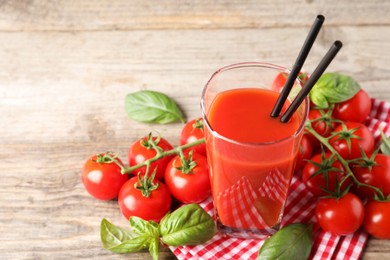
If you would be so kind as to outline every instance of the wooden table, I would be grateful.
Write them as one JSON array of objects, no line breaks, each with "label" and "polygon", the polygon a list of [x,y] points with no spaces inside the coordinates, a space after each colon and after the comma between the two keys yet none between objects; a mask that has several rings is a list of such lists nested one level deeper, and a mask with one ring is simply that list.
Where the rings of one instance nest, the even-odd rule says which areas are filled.
[{"label": "wooden table", "polygon": [[[126,94],[143,89],[162,91],[175,99],[189,119],[200,115],[200,93],[210,75],[220,66],[243,61],[265,61],[291,67],[316,15],[320,13],[326,16],[326,21],[304,67],[307,71],[311,72],[334,40],[339,39],[344,43],[344,47],[327,71],[339,71],[354,77],[371,96],[390,101],[390,1],[383,0],[327,1],[300,0],[284,1],[279,0],[247,1],[186,1],[163,0],[159,1],[123,0],[58,0],[52,1],[0,0],[0,147],[0,259],[150,259],[147,252],[130,255],[118,255],[102,249],[99,236],[99,224],[103,217],[125,228],[128,222],[120,215],[116,201],[104,202],[95,200],[86,193],[80,178],[81,166],[90,155],[108,150],[118,151],[125,160],[129,144],[152,130],[158,131],[175,145],[179,144],[179,136],[182,124],[158,125],[141,124],[128,119],[124,110],[124,98]],[[363,259],[385,259],[390,257],[390,241],[370,239],[363,255]],[[161,259],[175,259],[166,248],[161,254]]]}]

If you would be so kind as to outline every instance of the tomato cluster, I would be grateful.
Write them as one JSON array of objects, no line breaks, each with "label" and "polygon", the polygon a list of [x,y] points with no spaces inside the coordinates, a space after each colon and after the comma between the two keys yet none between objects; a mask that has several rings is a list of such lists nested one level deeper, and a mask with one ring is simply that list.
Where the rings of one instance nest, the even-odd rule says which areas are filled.
[{"label": "tomato cluster", "polygon": [[189,204],[190,203],[198,203],[209,197],[211,192],[208,166],[203,136],[203,122],[201,118],[197,118],[186,123],[182,130],[180,138],[180,146],[175,148],[164,138],[150,134],[137,140],[130,145],[127,156],[128,166],[124,165],[117,155],[110,152],[91,156],[84,165],[82,172],[82,180],[87,191],[94,197],[101,200],[109,200],[117,198],[119,207],[124,217],[128,220],[132,215],[147,220],[158,222],[170,211],[175,204],[174,202]]},{"label": "tomato cluster", "polygon": [[369,233],[375,237],[385,239],[390,239],[390,156],[380,153],[380,149],[376,149],[373,135],[364,123],[371,110],[371,100],[364,90],[360,89],[352,98],[339,103],[334,103],[323,109],[318,108],[312,102],[309,113],[308,121],[297,158],[296,171],[301,177],[308,190],[318,197],[315,212],[317,221],[323,230],[339,235],[345,235],[350,234],[362,227]]}]

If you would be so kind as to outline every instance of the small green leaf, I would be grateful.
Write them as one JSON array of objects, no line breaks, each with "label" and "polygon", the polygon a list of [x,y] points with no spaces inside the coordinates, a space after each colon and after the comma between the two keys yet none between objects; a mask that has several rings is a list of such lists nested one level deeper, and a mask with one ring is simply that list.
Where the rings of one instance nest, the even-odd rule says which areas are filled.
[{"label": "small green leaf", "polygon": [[132,93],[127,95],[125,99],[125,109],[129,117],[134,120],[141,122],[151,123],[166,124],[174,122],[179,120],[184,123],[185,121],[182,111],[180,109],[173,99],[162,93],[161,92],[144,90]]},{"label": "small green leaf", "polygon": [[281,260],[303,260],[308,258],[310,254],[312,245],[312,226],[305,224],[295,223],[284,227],[278,231],[271,237],[266,240],[260,249],[257,259],[266,260],[276,259]]},{"label": "small green leaf", "polygon": [[122,242],[133,238],[137,235],[128,230],[120,228],[112,224],[107,220],[103,218],[101,222],[101,230],[100,228],[101,239],[105,247],[111,247],[119,244]]},{"label": "small green leaf", "polygon": [[314,86],[312,90],[310,91],[309,96],[312,102],[317,106],[321,108],[329,108],[330,104],[343,102],[351,98],[360,90],[360,86],[355,80],[348,76],[338,73],[333,72],[323,74]]},{"label": "small green leaf", "polygon": [[128,230],[120,228],[112,224],[108,220],[104,219],[101,222],[101,227],[100,232],[101,240],[103,244],[103,247],[113,252],[120,253],[130,253],[137,252],[145,248],[146,248],[148,239],[149,239],[147,235],[140,236],[136,236],[135,234]]},{"label": "small green leaf", "polygon": [[310,94],[311,93],[310,91],[309,95],[311,101],[319,108],[328,108],[329,106],[329,104],[325,96],[320,94]]},{"label": "small green leaf", "polygon": [[197,204],[188,204],[165,216],[160,223],[159,230],[162,237],[162,241],[166,244],[171,246],[192,245],[202,244],[212,238],[216,232],[216,227],[212,217]]},{"label": "small green leaf", "polygon": [[380,129],[381,139],[382,141],[380,147],[380,149],[382,153],[390,156],[390,137],[387,137],[384,133],[381,127]]},{"label": "small green leaf", "polygon": [[154,238],[159,236],[158,229],[158,225],[156,222],[143,220],[144,219],[137,217],[133,216],[129,218],[130,225],[131,227],[134,232],[140,235],[148,234],[149,236]]},{"label": "small green leaf", "polygon": [[148,247],[148,244],[149,238],[147,235],[143,235],[137,237],[130,240],[127,240],[113,247],[107,248],[105,248],[109,250],[116,253],[124,253],[122,254],[133,253],[138,252]]}]

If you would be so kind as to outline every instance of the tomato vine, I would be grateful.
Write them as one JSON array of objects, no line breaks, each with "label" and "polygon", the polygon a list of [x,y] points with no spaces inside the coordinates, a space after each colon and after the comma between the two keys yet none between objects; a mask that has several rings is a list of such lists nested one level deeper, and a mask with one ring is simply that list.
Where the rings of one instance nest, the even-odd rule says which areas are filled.
[{"label": "tomato vine", "polygon": [[336,156],[343,166],[347,174],[346,175],[340,182],[339,185],[341,186],[343,183],[348,177],[352,178],[353,181],[356,185],[361,186],[367,187],[373,189],[378,195],[379,199],[383,199],[385,198],[381,189],[377,187],[364,183],[360,182],[353,173],[350,167],[350,162],[354,162],[357,160],[355,159],[351,160],[347,160],[342,157],[330,143],[329,140],[332,136],[328,137],[324,137],[319,134],[315,131],[311,125],[310,120],[306,125],[306,130],[311,134],[318,140],[319,140],[321,144],[327,148],[332,154]]}]

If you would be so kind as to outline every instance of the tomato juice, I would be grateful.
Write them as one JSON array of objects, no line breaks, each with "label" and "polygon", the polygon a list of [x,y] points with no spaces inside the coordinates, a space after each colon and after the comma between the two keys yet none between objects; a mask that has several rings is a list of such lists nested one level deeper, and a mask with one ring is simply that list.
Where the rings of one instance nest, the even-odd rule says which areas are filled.
[{"label": "tomato juice", "polygon": [[290,121],[286,123],[281,123],[279,117],[274,118],[269,115],[273,108],[280,93],[269,90],[252,88],[246,88],[244,89],[235,89],[226,91],[218,94],[211,105],[208,115],[208,120],[213,130],[225,137],[240,142],[257,143],[272,142],[293,135],[299,127],[299,120],[295,114]]},{"label": "tomato juice", "polygon": [[[272,118],[270,114],[277,100],[279,93],[271,90],[259,88],[235,88],[217,92],[204,115],[206,124],[205,133],[207,152],[209,160],[212,191],[218,225],[221,224],[228,229],[265,230],[271,234],[280,223],[282,214],[294,168],[295,160],[299,147],[299,143],[302,135],[303,121],[305,117],[296,112],[288,123],[281,123],[279,118]],[[286,109],[290,102],[288,99],[282,112]]]}]

